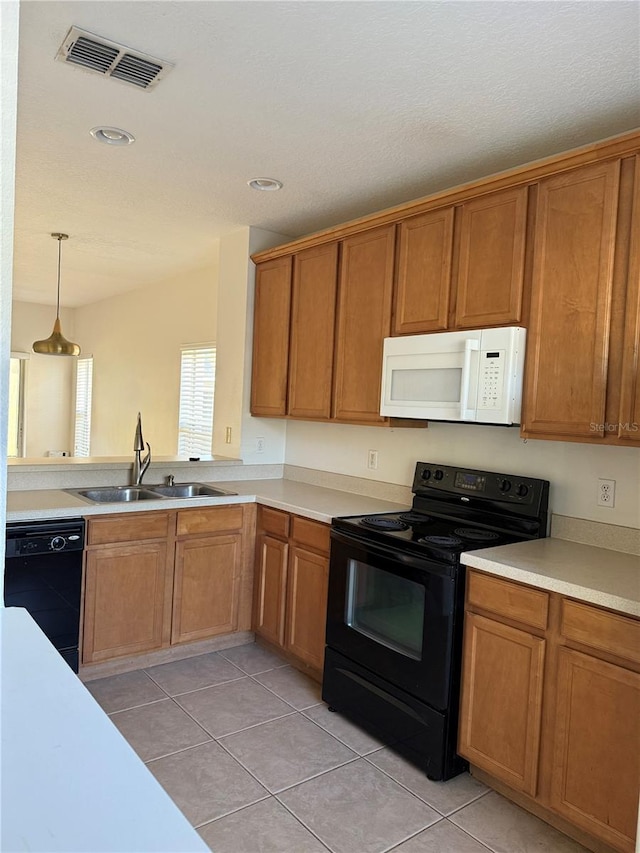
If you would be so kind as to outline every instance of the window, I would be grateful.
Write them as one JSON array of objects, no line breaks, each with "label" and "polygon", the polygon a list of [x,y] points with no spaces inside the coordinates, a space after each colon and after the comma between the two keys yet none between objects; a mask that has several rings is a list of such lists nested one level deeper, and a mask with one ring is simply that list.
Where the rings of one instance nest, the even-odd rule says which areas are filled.
[{"label": "window", "polygon": [[26,365],[28,357],[28,353],[11,353],[10,361],[9,390],[8,435],[7,457],[23,457],[25,452],[24,439],[24,407],[26,372]]},{"label": "window", "polygon": [[216,347],[212,344],[185,345],[181,349],[180,392],[179,411],[178,454],[197,457],[210,456],[212,447],[213,413],[216,361]]},{"label": "window", "polygon": [[74,431],[74,457],[90,457],[91,410],[92,396],[92,380],[93,358],[89,356],[77,358],[76,379],[75,422]]}]

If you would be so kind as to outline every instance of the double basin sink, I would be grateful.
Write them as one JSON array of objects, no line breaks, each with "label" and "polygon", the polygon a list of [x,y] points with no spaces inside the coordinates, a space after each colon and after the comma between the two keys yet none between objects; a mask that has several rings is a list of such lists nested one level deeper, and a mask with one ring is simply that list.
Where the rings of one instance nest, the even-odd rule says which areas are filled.
[{"label": "double basin sink", "polygon": [[92,503],[115,503],[165,499],[166,498],[186,498],[231,496],[238,493],[200,483],[191,482],[168,485],[113,486],[91,488],[69,489],[64,490],[68,493]]}]

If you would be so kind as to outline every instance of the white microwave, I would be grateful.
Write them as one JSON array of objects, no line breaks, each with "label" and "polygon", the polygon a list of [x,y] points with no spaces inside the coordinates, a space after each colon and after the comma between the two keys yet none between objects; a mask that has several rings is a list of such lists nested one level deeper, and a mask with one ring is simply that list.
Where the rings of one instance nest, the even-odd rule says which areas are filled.
[{"label": "white microwave", "polygon": [[526,329],[519,327],[502,327],[478,330],[427,334],[386,338],[384,345],[380,415],[393,417],[508,425],[520,423]]}]

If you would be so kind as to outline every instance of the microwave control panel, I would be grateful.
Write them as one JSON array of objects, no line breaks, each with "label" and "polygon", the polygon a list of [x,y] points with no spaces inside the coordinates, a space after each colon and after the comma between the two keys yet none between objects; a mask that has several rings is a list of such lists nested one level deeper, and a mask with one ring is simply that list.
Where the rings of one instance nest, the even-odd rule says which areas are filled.
[{"label": "microwave control panel", "polygon": [[488,350],[480,352],[480,368],[478,390],[477,406],[481,409],[498,410],[502,408],[506,355],[505,350]]}]

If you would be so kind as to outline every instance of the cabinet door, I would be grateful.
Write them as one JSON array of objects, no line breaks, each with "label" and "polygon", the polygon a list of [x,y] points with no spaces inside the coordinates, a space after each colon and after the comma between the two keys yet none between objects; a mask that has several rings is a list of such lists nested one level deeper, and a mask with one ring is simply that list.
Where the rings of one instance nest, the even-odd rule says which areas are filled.
[{"label": "cabinet door", "polygon": [[289,372],[288,412],[291,417],[326,419],[330,418],[338,264],[338,242],[299,252],[294,258],[291,316],[291,336]]},{"label": "cabinet door", "polygon": [[516,789],[535,796],[537,784],[545,645],[545,640],[495,621],[466,612],[463,660],[463,681],[461,697],[459,752],[471,762]]},{"label": "cabinet door", "polygon": [[525,388],[522,428],[523,434],[534,437],[601,437],[604,433],[605,400],[619,171],[619,161],[585,167],[541,181],[539,187],[535,239],[531,314],[527,345]]},{"label": "cabinet door", "polygon": [[619,850],[632,852],[634,848],[640,785],[638,759],[640,752],[640,675],[620,667],[562,647],[559,651],[558,680],[551,804],[554,809],[575,824]]},{"label": "cabinet door", "polygon": [[627,291],[625,332],[624,333],[620,414],[618,432],[620,438],[626,441],[640,442],[640,156],[635,157],[635,181]]},{"label": "cabinet door", "polygon": [[526,186],[494,194],[464,203],[460,209],[460,231],[459,262],[456,291],[455,329],[490,327],[498,325],[518,325],[522,319],[525,247],[528,191]]},{"label": "cabinet door", "polygon": [[325,641],[328,577],[328,557],[304,549],[293,544],[289,559],[289,574],[287,586],[287,626],[285,647],[302,661],[320,672],[323,668]]},{"label": "cabinet door", "polygon": [[385,420],[379,415],[382,366],[383,339],[390,334],[395,226],[391,225],[366,232],[344,240],[342,246],[342,258],[339,291],[334,400],[334,418],[358,422],[381,423]]},{"label": "cabinet door", "polygon": [[262,534],[257,538],[255,577],[254,632],[269,642],[280,646],[284,646],[284,624],[288,553],[289,547],[287,543],[266,534]]},{"label": "cabinet door", "polygon": [[242,540],[241,534],[231,534],[181,540],[176,543],[173,612],[171,639],[172,643],[189,642],[235,631],[237,626],[238,583],[240,574],[241,544]]},{"label": "cabinet door", "polygon": [[404,220],[398,227],[398,269],[395,293],[393,331],[395,335],[424,333],[446,329],[448,323],[453,235],[454,207],[448,207]]},{"label": "cabinet door", "polygon": [[87,551],[86,562],[83,644],[83,663],[91,663],[158,649],[167,644],[171,601],[171,574],[167,562],[167,546],[163,543],[140,544],[107,546]]},{"label": "cabinet door", "polygon": [[290,255],[257,265],[256,273],[251,401],[251,413],[255,415],[285,416],[288,365],[292,260]]}]

